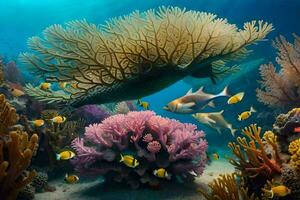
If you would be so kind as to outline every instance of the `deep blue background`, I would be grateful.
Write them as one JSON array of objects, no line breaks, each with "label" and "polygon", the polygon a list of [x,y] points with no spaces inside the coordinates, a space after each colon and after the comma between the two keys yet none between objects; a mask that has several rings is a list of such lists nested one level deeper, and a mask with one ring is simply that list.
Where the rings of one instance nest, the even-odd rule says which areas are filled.
[{"label": "deep blue background", "polygon": [[[60,24],[71,20],[84,18],[91,22],[99,24],[104,22],[108,18],[127,14],[134,10],[145,10],[162,6],[177,6],[200,11],[212,12],[223,18],[228,18],[230,23],[234,23],[241,27],[244,22],[255,19],[261,19],[273,23],[275,29],[268,37],[270,40],[260,43],[252,48],[255,52],[244,62],[260,58],[266,62],[275,61],[275,51],[271,45],[271,40],[282,34],[290,40],[292,39],[292,33],[300,34],[300,0],[172,0],[147,0],[142,1],[134,0],[49,0],[0,0],[0,54],[8,59],[16,60],[19,53],[27,50],[26,43],[28,37],[41,34],[43,29],[52,24]],[[233,80],[229,78],[215,86],[211,85],[209,81],[205,83],[209,88],[206,87],[205,91],[217,92],[230,82],[230,92],[233,93],[240,91],[246,91],[246,96],[244,102],[234,107],[226,105],[224,100],[219,103],[217,110],[226,109],[225,117],[235,125],[234,126],[241,127],[250,123],[250,121],[241,123],[236,121],[237,115],[240,112],[249,109],[250,105],[256,105],[255,89],[257,86],[256,81],[259,64],[254,64],[251,71],[244,72],[242,76]],[[175,115],[166,112],[161,109],[167,102],[186,93],[190,86],[181,82],[149,97],[142,99],[149,101],[151,108],[161,115],[176,118],[186,122],[197,122],[190,116]],[[230,136],[226,135],[219,137],[216,132],[201,126],[206,130],[209,139],[212,144],[220,144],[225,143],[223,139],[230,139]],[[252,118],[252,122],[257,122],[256,118]]]}]

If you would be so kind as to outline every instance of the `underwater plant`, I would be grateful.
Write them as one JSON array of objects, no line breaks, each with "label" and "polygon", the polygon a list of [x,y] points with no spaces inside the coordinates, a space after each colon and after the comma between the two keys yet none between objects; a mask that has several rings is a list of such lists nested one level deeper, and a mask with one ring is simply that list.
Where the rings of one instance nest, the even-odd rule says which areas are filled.
[{"label": "underwater plant", "polygon": [[258,200],[260,199],[255,196],[255,194],[248,195],[248,189],[239,185],[235,175],[233,172],[232,174],[228,174],[220,175],[220,177],[213,180],[214,181],[207,186],[209,186],[211,190],[211,194],[209,194],[205,191],[201,189],[196,190],[201,193],[207,200]]},{"label": "underwater plant", "polygon": [[289,43],[282,35],[272,43],[277,50],[277,55],[276,61],[280,67],[280,71],[277,73],[276,67],[271,63],[260,66],[260,72],[262,80],[260,82],[262,87],[257,89],[257,96],[259,101],[269,106],[283,109],[287,109],[299,106],[300,94],[300,54],[299,50],[300,46],[300,38],[296,35],[294,35],[295,39],[293,44]]},{"label": "underwater plant", "polygon": [[0,195],[1,199],[6,200],[12,200],[17,198],[19,192],[28,184],[32,181],[36,174],[35,170],[25,172],[29,166],[31,162],[32,157],[35,153],[37,149],[39,137],[35,133],[30,136],[25,132],[18,128],[12,131],[8,129],[15,125],[19,117],[16,113],[16,111],[6,100],[3,94],[0,94],[0,106],[1,110],[0,117],[1,126],[0,133]]},{"label": "underwater plant", "polygon": [[99,104],[140,98],[158,91],[176,82],[189,75],[200,78],[209,77],[213,78],[222,71],[229,73],[231,68],[224,66],[225,62],[239,58],[247,53],[246,46],[253,43],[263,40],[272,29],[272,25],[262,21],[245,22],[243,29],[239,29],[234,25],[228,23],[226,19],[218,18],[213,14],[183,9],[176,7],[162,7],[157,11],[151,10],[141,13],[137,11],[127,16],[109,20],[105,25],[99,26],[89,23],[84,20],[71,21],[64,27],[60,25],[53,25],[44,30],[44,38],[35,37],[29,38],[29,48],[36,53],[22,53],[20,57],[21,61],[29,66],[29,69],[49,82],[66,82],[76,86],[66,91],[43,91],[38,87],[28,86],[26,91],[30,95],[40,100],[55,103],[66,103],[76,107],[87,104]]},{"label": "underwater plant", "polygon": [[[196,130],[196,126],[192,124],[182,123],[178,121],[158,116],[152,111],[132,111],[126,114],[119,114],[111,116],[104,120],[99,124],[93,124],[86,128],[84,138],[77,138],[71,143],[76,152],[76,156],[72,162],[76,170],[87,175],[103,175],[107,181],[113,180],[119,182],[126,181],[132,188],[137,188],[141,184],[157,185],[162,181],[168,177],[158,177],[154,175],[154,171],[158,169],[164,169],[170,176],[169,178],[179,177],[183,180],[188,181],[193,180],[194,177],[202,174],[206,163],[206,155],[207,143],[204,137],[204,132]],[[124,156],[130,159],[137,165],[130,166],[120,162]]]}]

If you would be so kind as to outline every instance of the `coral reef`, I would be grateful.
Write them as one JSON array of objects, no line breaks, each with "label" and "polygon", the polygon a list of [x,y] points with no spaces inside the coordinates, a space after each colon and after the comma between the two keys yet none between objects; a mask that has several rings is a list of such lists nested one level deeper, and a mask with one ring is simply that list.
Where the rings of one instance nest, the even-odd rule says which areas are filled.
[{"label": "coral reef", "polygon": [[35,188],[36,191],[40,191],[46,187],[47,185],[48,180],[48,176],[47,173],[43,172],[38,172],[37,174],[32,181],[31,185]]},{"label": "coral reef", "polygon": [[286,153],[288,153],[288,149],[289,145],[293,140],[300,139],[300,135],[299,133],[294,131],[295,128],[300,127],[300,108],[295,108],[285,114],[281,114],[277,117],[275,122],[273,126],[273,131],[275,135],[279,138],[277,140],[281,150],[281,152]]},{"label": "coral reef", "polygon": [[296,167],[300,170],[300,139],[292,141],[289,145],[289,150],[288,148],[290,155],[291,153],[290,161],[291,165],[295,166]]},{"label": "coral reef", "polygon": [[7,133],[7,128],[11,126],[15,125],[19,118],[19,117],[16,112],[16,109],[14,108],[8,103],[3,94],[0,94],[0,136]]},{"label": "coral reef", "polygon": [[262,199],[270,199],[270,190],[273,186],[277,186],[281,185],[286,187],[292,192],[283,197],[273,197],[281,200],[300,199],[300,151],[300,139],[299,135],[300,119],[300,108],[295,108],[284,114],[280,114],[273,125],[273,131],[266,131],[261,139],[260,135],[261,129],[254,125],[244,129],[243,133],[250,139],[249,143],[245,138],[238,137],[237,140],[238,144],[230,141],[229,146],[237,159],[230,158],[229,160],[236,168],[240,172],[243,179],[250,192],[253,192]]},{"label": "coral reef", "polygon": [[257,89],[257,94],[258,100],[271,107],[283,108],[287,108],[296,107],[300,105],[300,81],[299,77],[300,73],[300,54],[299,50],[300,46],[300,38],[296,35],[294,35],[295,38],[294,45],[290,43],[282,36],[278,38],[274,41],[274,46],[278,51],[276,60],[280,67],[280,72],[275,72],[277,71],[274,65],[271,63],[260,66],[261,82],[261,89]]},{"label": "coral reef", "polygon": [[4,74],[4,79],[9,82],[11,83],[24,84],[24,80],[22,75],[21,75],[20,71],[17,66],[15,61],[10,61],[4,66],[3,70]]},{"label": "coral reef", "polygon": [[[75,150],[77,155],[72,161],[76,170],[84,174],[91,175],[104,175],[107,181],[111,180],[120,182],[125,181],[135,189],[141,184],[158,185],[161,179],[153,175],[153,171],[158,168],[165,168],[169,174],[180,177],[184,180],[192,180],[195,175],[200,175],[203,171],[206,161],[206,155],[207,143],[204,138],[204,132],[196,130],[197,126],[190,124],[186,124],[170,119],[158,116],[152,111],[133,111],[126,114],[117,114],[105,119],[99,124],[93,124],[86,128],[85,138],[77,138],[72,142],[72,146]],[[139,164],[136,168],[130,168],[119,162],[120,160],[120,154],[127,154],[131,155],[138,160]]]},{"label": "coral reef", "polygon": [[240,186],[237,182],[235,174],[226,174],[224,175],[220,175],[220,177],[213,180],[213,182],[209,184],[209,186],[211,190],[211,194],[209,194],[205,191],[201,189],[197,190],[208,200],[258,200],[260,199],[255,196],[255,194],[248,195],[248,189]]},{"label": "coral reef", "polygon": [[[237,157],[237,160],[232,158],[229,159],[230,163],[234,165],[237,169],[243,173],[243,176],[254,178],[258,176],[258,175],[262,175],[269,179],[273,177],[281,172],[280,166],[281,162],[279,158],[277,146],[274,142],[275,137],[271,132],[267,132],[264,136],[265,140],[260,137],[261,128],[253,124],[247,127],[242,131],[244,135],[246,135],[249,141],[244,137],[238,137],[237,140],[238,144],[234,142],[230,142],[228,145],[231,149],[233,154]],[[274,155],[269,155],[266,150],[266,145],[270,144],[274,151]]]},{"label": "coral reef", "polygon": [[20,55],[21,61],[28,65],[33,72],[48,81],[59,82],[67,82],[77,87],[66,92],[46,92],[32,86],[27,86],[27,93],[42,101],[62,103],[68,103],[76,107],[87,104],[99,104],[140,98],[158,91],[174,83],[188,75],[196,77],[215,77],[213,72],[230,71],[229,67],[224,66],[225,61],[239,58],[247,53],[246,46],[262,40],[272,29],[272,25],[261,21],[253,21],[245,23],[242,30],[225,20],[207,12],[189,11],[175,7],[161,7],[158,11],[150,10],[143,13],[134,12],[128,16],[110,20],[103,26],[99,26],[89,23],[84,20],[72,21],[67,23],[65,27],[58,25],[51,26],[44,31],[44,38],[34,37],[29,39],[29,47],[37,54],[25,53]]}]

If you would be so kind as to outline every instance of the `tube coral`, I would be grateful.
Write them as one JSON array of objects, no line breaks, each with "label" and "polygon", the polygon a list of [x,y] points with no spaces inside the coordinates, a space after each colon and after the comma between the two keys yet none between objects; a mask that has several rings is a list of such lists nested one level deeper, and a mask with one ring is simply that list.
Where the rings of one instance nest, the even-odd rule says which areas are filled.
[{"label": "tube coral", "polygon": [[190,11],[176,7],[161,7],[158,11],[149,10],[143,13],[134,12],[130,15],[110,20],[104,26],[97,26],[84,20],[68,22],[65,27],[58,25],[51,26],[44,31],[44,39],[33,37],[29,39],[29,47],[38,54],[23,53],[20,57],[23,62],[29,66],[31,71],[50,81],[62,81],[77,85],[75,89],[67,93],[59,92],[45,93],[31,86],[27,87],[27,93],[42,101],[68,103],[77,107],[85,104],[102,103],[135,99],[154,93],[174,83],[188,75],[199,77],[214,77],[213,71],[228,71],[228,67],[224,67],[224,61],[234,59],[247,53],[246,46],[261,40],[272,30],[272,25],[261,21],[245,22],[243,29],[239,29],[234,25],[228,23],[226,19],[217,18],[216,15],[204,12]]},{"label": "tube coral", "polygon": [[267,105],[271,107],[287,107],[287,108],[299,106],[300,94],[300,54],[299,50],[300,46],[300,38],[296,35],[294,35],[295,38],[294,45],[290,43],[282,36],[274,41],[274,46],[278,51],[276,60],[280,67],[281,68],[279,72],[276,72],[275,66],[271,63],[264,65],[260,66],[260,72],[262,80],[260,81],[261,85],[261,89],[257,89],[257,94],[258,100]]},{"label": "tube coral", "polygon": [[[161,117],[150,111],[132,111],[125,115],[123,114],[114,115],[104,120],[99,124],[93,124],[86,128],[85,137],[76,139],[72,142],[72,146],[75,150],[77,155],[73,161],[75,168],[82,173],[103,175],[108,179],[112,179],[116,181],[126,180],[131,186],[136,187],[141,183],[146,184],[150,184],[161,181],[153,175],[153,171],[158,168],[165,168],[171,174],[181,177],[183,180],[192,178],[194,174],[198,175],[202,174],[206,161],[206,154],[207,144],[204,138],[204,133],[201,131],[197,131],[195,125],[181,123],[175,120]],[[139,165],[135,168],[129,168],[119,162],[120,158],[120,154],[126,153],[133,156],[139,161]]]},{"label": "tube coral", "polygon": [[0,94],[0,135],[8,133],[7,132],[7,128],[13,125],[15,125],[18,120],[19,117],[17,113],[16,114],[16,109],[11,106],[6,100],[4,95],[2,94]]}]

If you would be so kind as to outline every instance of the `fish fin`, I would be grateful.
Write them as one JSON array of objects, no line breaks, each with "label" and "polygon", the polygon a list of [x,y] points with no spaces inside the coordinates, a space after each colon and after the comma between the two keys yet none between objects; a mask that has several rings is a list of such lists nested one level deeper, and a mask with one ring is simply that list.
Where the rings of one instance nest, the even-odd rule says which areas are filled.
[{"label": "fish fin", "polygon": [[56,154],[56,160],[60,160],[61,157],[60,154]]},{"label": "fish fin", "polygon": [[222,110],[217,113],[221,115],[222,115],[224,111],[225,110]]},{"label": "fish fin", "polygon": [[215,108],[215,104],[214,101],[210,101],[207,105],[211,107],[211,108]]},{"label": "fish fin", "polygon": [[68,173],[65,174],[65,179],[67,179],[68,175]]},{"label": "fish fin", "polygon": [[216,124],[216,121],[208,117],[206,117],[208,123],[211,123]]},{"label": "fish fin", "polygon": [[189,108],[194,106],[197,104],[194,102],[191,102],[183,104],[183,108]]},{"label": "fish fin", "polygon": [[124,160],[124,158],[122,154],[120,154],[121,157],[120,162],[123,162]]},{"label": "fish fin", "polygon": [[231,133],[234,138],[235,135],[235,131],[236,133],[237,129],[234,129],[232,126],[232,124],[229,124],[228,127],[229,128]]},{"label": "fish fin", "polygon": [[238,121],[241,121],[241,115],[238,115]]},{"label": "fish fin", "polygon": [[258,112],[252,107],[254,106],[251,106],[250,110],[251,114],[253,112]]},{"label": "fish fin", "polygon": [[193,88],[189,89],[187,93],[186,92],[185,96],[192,94],[192,89]]},{"label": "fish fin", "polygon": [[220,128],[215,128],[220,135],[222,133]]},{"label": "fish fin", "polygon": [[228,86],[227,86],[223,89],[224,90],[215,96],[230,96],[228,92]]},{"label": "fish fin", "polygon": [[203,93],[203,91],[204,87],[202,86],[194,93]]}]

